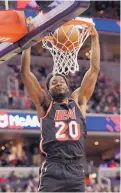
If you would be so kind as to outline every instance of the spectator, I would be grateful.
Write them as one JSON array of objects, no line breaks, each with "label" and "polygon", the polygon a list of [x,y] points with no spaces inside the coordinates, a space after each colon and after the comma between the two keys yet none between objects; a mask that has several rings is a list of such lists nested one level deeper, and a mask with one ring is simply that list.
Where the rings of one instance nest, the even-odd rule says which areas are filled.
[{"label": "spectator", "polygon": [[[14,175],[11,173],[8,177],[4,177],[6,183],[2,183],[2,186],[0,183],[0,191],[3,192],[3,191],[6,192],[37,192],[38,179],[37,175],[33,175],[29,174],[25,176],[24,175],[23,173],[20,178],[20,175],[18,175],[13,179],[15,180],[12,180],[11,175]],[[97,179],[91,179],[90,183],[85,185],[87,186],[85,187],[86,191],[84,192],[111,192],[111,191],[107,185],[103,184],[99,184],[95,181],[97,181]],[[113,185],[112,187],[112,191],[115,192],[119,192],[119,185]],[[32,174],[34,174],[33,171]],[[37,177],[37,181],[36,179]]]},{"label": "spectator", "polygon": [[34,149],[34,153],[32,157],[32,162],[34,166],[40,166],[40,155],[39,150],[36,146]]},{"label": "spectator", "polygon": [[[96,113],[115,114],[119,114],[120,105],[119,101],[120,95],[120,88],[119,84],[116,83],[111,80],[110,80],[105,76],[104,72],[100,72],[98,78],[94,92],[91,99],[89,101],[87,105],[87,113]],[[20,90],[17,91],[11,90],[8,94],[4,91],[1,90],[0,95],[0,108],[21,109],[29,109],[36,110],[35,106],[31,100],[27,95],[26,93],[26,89],[24,90],[23,91],[24,87],[22,87],[22,83],[20,79],[20,74],[19,76],[15,76],[15,79],[18,78],[18,82],[19,86],[15,85],[14,86]],[[77,88],[80,86],[82,80],[84,75],[87,70],[86,70],[85,66],[82,66],[79,72],[71,74],[72,75],[68,77],[69,81],[70,88],[72,92]],[[39,67],[36,63],[31,69],[37,78],[42,88],[42,89],[46,89],[46,84],[45,86],[47,72],[50,68],[47,69],[43,66]],[[9,76],[13,82],[17,83],[16,79],[15,82],[11,76]],[[17,72],[15,71],[15,73],[19,73]]]}]

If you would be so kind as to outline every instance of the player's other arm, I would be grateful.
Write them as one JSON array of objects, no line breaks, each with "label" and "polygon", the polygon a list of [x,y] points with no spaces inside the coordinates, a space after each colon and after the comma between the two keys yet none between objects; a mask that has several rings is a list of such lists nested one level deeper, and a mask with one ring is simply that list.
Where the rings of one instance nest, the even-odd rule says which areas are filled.
[{"label": "player's other arm", "polygon": [[76,100],[81,107],[81,105],[85,106],[85,108],[83,109],[85,112],[83,112],[84,114],[86,113],[86,105],[92,94],[94,90],[98,75],[98,74],[100,70],[100,50],[99,39],[98,34],[95,28],[93,26],[93,31],[91,35],[91,51],[90,66],[89,70],[86,72],[81,84],[81,86],[77,89],[76,89],[72,95],[75,100]]},{"label": "player's other arm", "polygon": [[[46,112],[45,112],[43,108],[43,104],[48,103],[49,103],[49,101],[47,97],[47,95],[44,90],[42,90],[39,83],[33,73],[31,72],[30,67],[30,60],[31,48],[28,49],[23,51],[22,54],[22,59],[21,63],[22,61],[21,72],[21,77],[23,82],[27,89],[27,91],[29,95],[33,101],[36,107],[38,114],[40,117],[45,115]],[[50,104],[46,104],[48,105]]]}]

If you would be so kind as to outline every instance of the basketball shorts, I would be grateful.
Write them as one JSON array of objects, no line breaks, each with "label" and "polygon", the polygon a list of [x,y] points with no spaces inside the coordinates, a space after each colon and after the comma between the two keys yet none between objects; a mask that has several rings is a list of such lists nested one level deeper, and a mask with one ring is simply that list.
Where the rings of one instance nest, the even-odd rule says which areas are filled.
[{"label": "basketball shorts", "polygon": [[85,192],[85,184],[84,182],[85,172],[81,164],[81,160],[80,159],[76,160],[54,159],[52,160],[48,160],[44,163],[42,168],[41,169],[39,183],[38,192]]}]

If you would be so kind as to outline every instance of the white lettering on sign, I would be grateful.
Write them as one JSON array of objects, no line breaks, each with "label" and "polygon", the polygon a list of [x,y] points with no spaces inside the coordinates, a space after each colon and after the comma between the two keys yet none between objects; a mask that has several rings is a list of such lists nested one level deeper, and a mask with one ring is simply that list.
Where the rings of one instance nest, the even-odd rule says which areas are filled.
[{"label": "white lettering on sign", "polygon": [[1,37],[0,40],[0,42],[6,42],[12,38]]},{"label": "white lettering on sign", "polygon": [[8,125],[8,115],[6,114],[2,115],[0,115],[0,128],[6,128]]},{"label": "white lettering on sign", "polygon": [[40,127],[39,120],[38,122],[38,117],[35,115],[32,116],[28,115],[24,116],[16,115],[8,115],[7,113],[3,115],[0,115],[0,128],[4,128],[8,127],[12,128],[27,127],[33,128],[33,127],[37,128],[35,127]]},{"label": "white lettering on sign", "polygon": [[17,125],[15,126],[20,126],[19,116],[18,115],[14,116],[13,115],[9,115],[9,125],[12,126]]}]

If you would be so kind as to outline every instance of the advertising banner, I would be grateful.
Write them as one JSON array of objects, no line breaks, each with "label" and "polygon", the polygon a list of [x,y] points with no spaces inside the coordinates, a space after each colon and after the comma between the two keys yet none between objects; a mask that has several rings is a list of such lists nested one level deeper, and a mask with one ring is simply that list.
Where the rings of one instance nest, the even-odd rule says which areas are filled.
[{"label": "advertising banner", "polygon": [[[7,129],[30,130],[39,130],[40,128],[40,126],[37,115],[33,113],[29,113],[11,112],[0,112],[0,129]],[[107,115],[109,116],[101,115],[87,115],[86,119],[87,127],[87,131],[108,132],[119,132],[120,130],[120,117],[117,115]]]},{"label": "advertising banner", "polygon": [[94,17],[93,21],[95,24],[95,26],[98,32],[99,31],[111,33],[120,33],[120,21],[116,20],[106,19],[95,19]]}]

